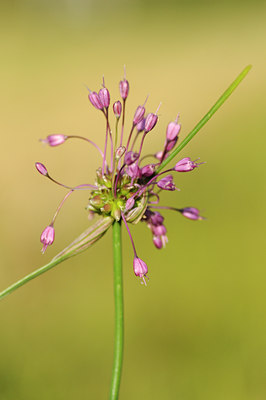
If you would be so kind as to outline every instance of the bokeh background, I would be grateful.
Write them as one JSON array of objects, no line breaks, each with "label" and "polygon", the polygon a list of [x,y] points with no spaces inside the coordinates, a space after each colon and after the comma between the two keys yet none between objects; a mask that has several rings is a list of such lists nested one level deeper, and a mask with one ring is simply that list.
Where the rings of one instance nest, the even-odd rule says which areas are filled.
[{"label": "bokeh background", "polygon": [[[65,192],[40,176],[34,168],[34,161],[44,162],[54,177],[69,185],[93,181],[99,158],[92,148],[75,140],[55,149],[42,146],[37,140],[53,133],[86,135],[103,146],[104,124],[101,114],[90,106],[84,84],[95,90],[99,90],[103,73],[113,101],[119,98],[118,84],[126,64],[130,90],[128,109],[129,118],[149,93],[148,109],[153,112],[161,100],[160,121],[145,143],[145,151],[158,151],[163,143],[166,124],[181,112],[182,138],[187,134],[246,65],[253,64],[251,72],[233,95],[181,154],[208,162],[190,174],[181,174],[175,179],[182,192],[162,195],[162,203],[174,206],[197,206],[208,220],[195,223],[175,214],[165,213],[169,242],[165,250],[159,251],[153,247],[150,234],[142,223],[132,229],[139,255],[148,263],[150,280],[147,289],[139,284],[132,271],[132,250],[127,236],[123,231],[123,247],[126,323],[125,353],[121,399],[263,400],[266,396],[265,203],[265,39],[265,2],[261,1],[120,1],[70,0],[60,1],[14,0],[1,3],[0,25],[1,43],[0,83],[1,129],[0,165],[1,169],[0,279],[1,289],[48,261],[88,226],[86,210],[87,192],[81,192],[69,199],[56,223],[56,241],[43,257],[40,253],[39,236]],[[113,298],[111,230],[105,237],[87,252],[62,264],[1,301],[0,358],[0,400],[107,399],[113,355]]]}]

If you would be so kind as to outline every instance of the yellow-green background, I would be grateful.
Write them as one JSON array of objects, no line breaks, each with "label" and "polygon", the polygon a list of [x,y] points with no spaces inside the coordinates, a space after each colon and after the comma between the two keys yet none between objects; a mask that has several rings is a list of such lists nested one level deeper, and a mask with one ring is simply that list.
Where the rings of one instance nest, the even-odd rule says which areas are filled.
[{"label": "yellow-green background", "polygon": [[[0,122],[1,136],[0,148],[1,196],[0,250],[1,254],[0,289],[45,263],[87,227],[86,205],[87,193],[77,193],[65,206],[56,224],[56,241],[43,257],[40,253],[39,234],[50,220],[65,191],[39,176],[34,167],[34,161],[44,162],[55,178],[69,185],[92,181],[100,160],[93,148],[75,140],[57,148],[44,147],[37,140],[51,133],[86,135],[103,146],[104,124],[101,114],[90,106],[84,84],[95,90],[99,90],[103,73],[113,101],[119,97],[118,82],[123,76],[123,65],[126,64],[130,89],[128,117],[149,93],[148,110],[153,111],[162,100],[158,127],[146,138],[145,151],[158,151],[163,142],[167,123],[181,112],[182,138],[193,127],[246,64],[254,64],[250,74],[223,107],[183,152],[182,156],[198,157],[208,162],[192,173],[176,175],[176,184],[183,190],[162,195],[162,203],[174,206],[197,206],[208,219],[203,222],[192,222],[175,214],[165,213],[169,242],[165,250],[159,251],[153,247],[150,234],[144,223],[132,228],[139,255],[148,263],[150,280],[147,289],[141,285],[132,272],[132,250],[127,235],[123,232],[123,245],[125,300],[125,352],[121,399],[244,400],[261,400],[266,398],[265,190],[265,26],[266,8],[264,2],[128,1],[21,1],[1,2]],[[113,346],[113,290],[111,232],[84,254],[65,263],[32,282],[1,302],[0,357],[0,400],[106,399],[110,380]]]}]

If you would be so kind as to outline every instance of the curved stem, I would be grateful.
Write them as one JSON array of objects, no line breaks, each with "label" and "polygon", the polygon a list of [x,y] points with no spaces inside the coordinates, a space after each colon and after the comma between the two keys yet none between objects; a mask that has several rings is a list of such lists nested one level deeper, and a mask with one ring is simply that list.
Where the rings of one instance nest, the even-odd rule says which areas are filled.
[{"label": "curved stem", "polygon": [[122,270],[122,258],[121,235],[121,221],[115,221],[113,225],[113,250],[114,272],[114,289],[115,311],[115,330],[114,353],[113,369],[112,376],[109,400],[117,400],[119,395],[120,382],[121,378],[122,367],[123,353],[124,329],[123,301],[123,293]]},{"label": "curved stem", "polygon": [[243,70],[222,95],[213,106],[207,113],[192,130],[186,137],[179,145],[161,164],[156,171],[157,173],[163,169],[189,142],[198,132],[214,114],[222,105],[237,87],[249,72],[252,66],[250,65]]}]

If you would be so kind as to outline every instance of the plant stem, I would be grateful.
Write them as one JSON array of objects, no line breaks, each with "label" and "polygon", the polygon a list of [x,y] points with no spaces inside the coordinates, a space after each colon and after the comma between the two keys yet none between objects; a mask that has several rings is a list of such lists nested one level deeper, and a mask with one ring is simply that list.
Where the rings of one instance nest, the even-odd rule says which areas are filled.
[{"label": "plant stem", "polygon": [[123,301],[123,293],[122,270],[122,258],[121,235],[121,221],[115,221],[113,225],[113,250],[114,272],[114,289],[115,311],[115,329],[114,352],[113,370],[112,375],[110,394],[110,400],[117,400],[119,395],[119,391],[121,376],[122,369],[123,351],[124,329]]},{"label": "plant stem", "polygon": [[7,288],[1,292],[0,293],[0,300],[11,293],[15,290],[21,286],[22,286],[31,280],[37,277],[55,266],[66,259],[70,257],[70,255],[69,254],[65,254],[52,261],[24,277]]},{"label": "plant stem", "polygon": [[198,132],[214,114],[222,105],[237,87],[249,72],[252,66],[250,65],[243,70],[222,95],[213,106],[207,113],[192,130],[186,137],[179,145],[161,164],[157,169],[156,172],[157,173],[163,169],[189,142]]}]

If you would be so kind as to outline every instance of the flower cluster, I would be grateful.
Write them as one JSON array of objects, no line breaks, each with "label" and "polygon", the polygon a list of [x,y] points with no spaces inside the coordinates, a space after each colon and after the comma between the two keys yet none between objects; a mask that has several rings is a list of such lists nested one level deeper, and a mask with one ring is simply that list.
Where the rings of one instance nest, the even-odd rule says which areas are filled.
[{"label": "flower cluster", "polygon": [[[172,191],[179,190],[175,185],[173,175],[177,172],[190,172],[200,165],[197,160],[193,161],[188,157],[179,160],[173,168],[161,171],[160,165],[168,156],[177,143],[181,127],[178,114],[177,119],[168,124],[163,148],[155,154],[143,155],[143,149],[146,136],[150,134],[157,124],[159,106],[155,113],[146,113],[146,101],[136,109],[130,131],[125,139],[125,127],[126,104],[129,92],[129,83],[125,77],[119,84],[121,100],[115,101],[112,105],[113,116],[115,123],[114,131],[111,127],[110,94],[103,79],[102,88],[98,91],[89,91],[88,98],[93,107],[102,113],[106,123],[105,142],[103,150],[91,140],[81,136],[57,134],[50,135],[42,141],[52,147],[61,145],[70,139],[77,139],[85,141],[95,147],[100,154],[102,163],[96,172],[96,179],[94,184],[85,184],[73,187],[66,186],[50,176],[45,166],[39,162],[35,164],[38,171],[53,182],[69,190],[59,205],[51,222],[44,230],[41,235],[41,241],[43,245],[42,252],[46,250],[47,246],[53,244],[55,235],[54,224],[59,212],[67,198],[76,190],[91,190],[87,208],[91,220],[97,214],[108,223],[97,225],[97,229],[89,231],[98,236],[91,237],[88,242],[92,243],[104,233],[113,222],[122,220],[128,232],[132,245],[134,253],[133,269],[136,276],[140,277],[141,281],[146,284],[146,280],[148,269],[146,263],[138,257],[132,236],[129,227],[129,223],[135,224],[143,220],[152,233],[153,243],[158,250],[164,247],[168,241],[166,228],[164,224],[164,217],[156,210],[163,209],[177,211],[185,217],[192,220],[202,220],[198,209],[190,207],[182,208],[168,207],[159,205],[161,191]],[[84,236],[83,234],[80,249],[84,249]],[[152,162],[146,164],[145,159],[152,157]]]}]

